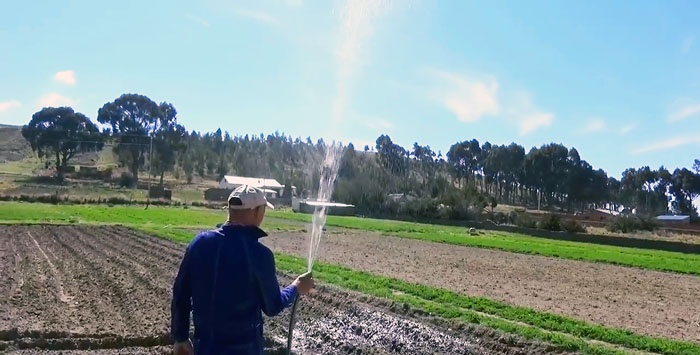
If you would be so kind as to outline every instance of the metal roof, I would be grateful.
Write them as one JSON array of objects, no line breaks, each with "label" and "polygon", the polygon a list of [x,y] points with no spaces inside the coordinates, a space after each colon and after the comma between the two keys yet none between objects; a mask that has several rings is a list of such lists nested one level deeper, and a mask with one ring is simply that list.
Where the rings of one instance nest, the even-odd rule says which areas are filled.
[{"label": "metal roof", "polygon": [[690,216],[686,215],[662,215],[655,217],[660,220],[673,221],[682,221],[689,220]]},{"label": "metal roof", "polygon": [[354,207],[353,205],[341,203],[334,202],[318,201],[317,201],[306,200],[301,202],[304,203],[310,206],[317,206],[336,207]]},{"label": "metal roof", "polygon": [[595,211],[606,214],[610,215],[617,216],[621,213],[617,211],[613,211],[606,209],[600,208],[596,208]]},{"label": "metal roof", "polygon": [[222,179],[225,183],[233,185],[246,185],[253,186],[259,188],[264,188],[262,187],[271,188],[283,188],[286,186],[279,183],[276,179],[272,179],[251,177],[235,176],[227,175]]}]

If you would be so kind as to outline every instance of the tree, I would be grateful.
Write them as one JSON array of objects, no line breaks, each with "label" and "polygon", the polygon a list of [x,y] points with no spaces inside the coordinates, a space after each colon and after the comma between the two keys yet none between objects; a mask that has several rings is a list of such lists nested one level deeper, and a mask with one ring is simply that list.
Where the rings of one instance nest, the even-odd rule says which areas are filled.
[{"label": "tree", "polygon": [[[164,117],[163,105],[160,106],[146,96],[138,94],[123,94],[112,102],[104,104],[98,111],[98,122],[112,126],[110,132],[117,144],[114,148],[118,155],[121,163],[127,166],[134,177],[137,182],[139,170],[144,164],[145,156],[150,148],[150,140],[158,131],[162,125],[168,122]],[[166,117],[175,117],[166,112]]]},{"label": "tree", "polygon": [[700,174],[696,174],[686,168],[673,170],[674,171],[671,177],[672,182],[669,191],[674,196],[674,200],[672,203],[674,212],[689,215],[693,218],[697,217],[697,210],[694,208],[693,203],[694,199],[700,196]]},{"label": "tree", "polygon": [[410,154],[415,158],[418,164],[419,170],[422,174],[421,181],[422,179],[422,186],[425,187],[428,182],[433,180],[434,172],[434,161],[436,154],[431,150],[430,146],[422,146],[415,142],[414,141],[413,150]]},{"label": "tree", "polygon": [[[153,172],[154,176],[159,176],[159,183],[162,188],[165,171],[173,171],[178,154],[183,151],[186,147],[183,142],[185,138],[186,134],[185,128],[181,125],[177,124],[171,124],[157,132],[153,140]],[[184,170],[188,170],[191,175],[191,164]]]},{"label": "tree", "polygon": [[376,141],[377,157],[383,166],[388,169],[392,173],[398,176],[404,176],[407,172],[409,153],[402,147],[392,142],[391,138],[387,135],[381,135]]},{"label": "tree", "polygon": [[693,168],[697,174],[700,174],[700,159],[695,159],[694,162]]},{"label": "tree", "polygon": [[468,184],[475,172],[479,170],[479,164],[481,157],[481,148],[477,139],[473,139],[470,141],[464,141],[453,144],[447,154],[448,161],[452,166],[461,187],[461,180],[466,179]]},{"label": "tree", "polygon": [[187,147],[184,142],[187,133],[184,126],[177,124],[177,110],[170,104],[162,102],[159,106],[159,113],[160,129],[153,134],[153,161],[148,163],[153,165],[152,176],[159,176],[159,184],[162,188],[165,171],[173,171],[179,153],[183,151]]},{"label": "tree", "polygon": [[76,154],[102,150],[104,142],[97,126],[93,123],[83,114],[75,111],[70,107],[46,107],[34,114],[30,122],[22,128],[22,134],[40,158],[51,156],[55,157],[55,163],[58,180],[62,180],[68,163]]},{"label": "tree", "polygon": [[509,194],[517,188],[518,182],[522,181],[525,159],[525,151],[523,147],[513,142],[507,146],[505,151],[506,159],[506,164],[502,168],[503,178],[506,184],[506,190]]}]

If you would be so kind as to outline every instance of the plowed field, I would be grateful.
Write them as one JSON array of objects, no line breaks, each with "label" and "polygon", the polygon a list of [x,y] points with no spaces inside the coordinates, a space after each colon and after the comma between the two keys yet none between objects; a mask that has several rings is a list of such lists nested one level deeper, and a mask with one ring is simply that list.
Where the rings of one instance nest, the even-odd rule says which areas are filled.
[{"label": "plowed field", "polygon": [[[80,354],[169,354],[169,319],[170,287],[183,251],[184,246],[117,227],[58,226],[5,226],[0,228],[0,272],[4,280],[0,285],[0,351],[12,354],[52,354],[65,349]],[[314,295],[300,302],[294,340],[297,353],[314,354],[387,353],[420,354],[530,354],[547,353],[548,346],[525,342],[475,327],[457,327],[443,320],[426,318],[408,309],[378,300],[320,286]],[[285,312],[280,316],[266,321],[269,353],[282,353],[289,313]],[[286,285],[291,279],[281,273],[280,282]]]},{"label": "plowed field", "polygon": [[[700,342],[700,277],[596,263],[513,253],[391,237],[365,232],[341,231],[325,235],[319,250],[319,260],[389,277],[446,289],[463,294],[480,296],[542,311],[562,314],[595,323],[625,329],[644,334]],[[307,253],[308,243],[306,234],[300,233],[273,234],[262,241],[271,248],[304,257]]]}]

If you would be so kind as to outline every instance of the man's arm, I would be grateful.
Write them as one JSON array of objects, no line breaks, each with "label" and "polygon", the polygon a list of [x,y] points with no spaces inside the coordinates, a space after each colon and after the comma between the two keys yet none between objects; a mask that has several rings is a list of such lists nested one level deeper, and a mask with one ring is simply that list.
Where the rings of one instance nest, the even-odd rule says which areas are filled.
[{"label": "man's arm", "polygon": [[190,319],[191,303],[191,272],[190,268],[191,264],[191,249],[193,244],[190,244],[186,250],[180,265],[179,270],[174,282],[172,293],[173,293],[171,305],[171,335],[175,342],[186,342],[189,338]]},{"label": "man's arm", "polygon": [[263,246],[260,250],[259,260],[259,264],[256,270],[260,293],[262,300],[261,304],[263,312],[268,316],[275,316],[287,307],[291,306],[298,294],[297,286],[294,284],[288,286],[281,290],[279,284],[276,273],[276,269],[274,257],[271,251]]}]

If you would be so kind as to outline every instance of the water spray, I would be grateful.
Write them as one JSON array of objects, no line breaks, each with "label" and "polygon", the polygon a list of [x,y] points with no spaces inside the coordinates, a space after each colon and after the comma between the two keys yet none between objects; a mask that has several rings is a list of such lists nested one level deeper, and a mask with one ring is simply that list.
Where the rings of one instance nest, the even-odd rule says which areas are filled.
[{"label": "water spray", "polygon": [[[373,18],[383,11],[391,0],[347,0],[340,10],[340,22],[338,47],[336,48],[337,70],[337,92],[332,103],[331,128],[335,130],[332,135],[337,136],[349,99],[350,85],[356,71],[361,61],[362,44],[373,31]],[[321,204],[315,208],[312,219],[312,226],[309,236],[309,252],[307,262],[307,272],[311,272],[314,262],[318,255],[318,251],[325,224],[328,204],[331,200],[334,182],[337,175],[342,152],[342,144],[333,142],[326,150],[324,161],[321,167],[321,176],[317,200]],[[287,354],[291,355],[291,348],[292,336],[298,300],[298,294],[292,305],[289,326],[287,348]]]},{"label": "water spray", "polygon": [[[312,217],[312,226],[309,235],[309,252],[307,260],[307,272],[311,272],[315,261],[318,255],[318,250],[326,220],[328,203],[331,199],[333,189],[333,185],[337,176],[341,155],[343,150],[341,143],[334,143],[327,147],[324,161],[322,167],[319,189],[317,197],[317,202],[323,203],[319,206],[316,206]],[[291,346],[293,330],[295,323],[295,316],[299,297],[298,293],[295,298],[292,306],[288,331],[287,348],[287,354],[291,355]]]}]

